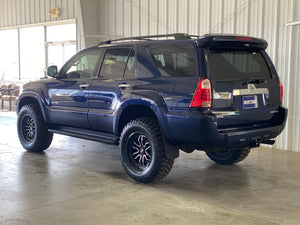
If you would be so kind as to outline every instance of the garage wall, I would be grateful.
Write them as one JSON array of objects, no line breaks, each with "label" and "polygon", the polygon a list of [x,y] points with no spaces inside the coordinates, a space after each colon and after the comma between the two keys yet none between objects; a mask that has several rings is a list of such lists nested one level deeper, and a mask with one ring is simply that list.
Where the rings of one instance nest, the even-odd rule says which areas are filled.
[{"label": "garage wall", "polygon": [[277,69],[284,87],[284,105],[289,108],[289,114],[287,126],[284,132],[278,139],[274,147],[287,150],[300,151],[300,88],[297,87],[300,83],[300,25],[286,26],[286,22],[296,21],[300,20],[300,0],[103,0],[98,3],[99,10],[98,23],[100,27],[100,31],[97,42],[101,39],[113,38],[127,36],[158,34],[183,32],[193,34],[202,35],[206,33],[234,33],[254,36],[266,39],[269,44],[268,51]]},{"label": "garage wall", "polygon": [[[127,36],[173,33],[182,32],[201,35],[207,33],[233,33],[249,35],[264,38],[268,41],[269,45],[267,50],[273,61],[284,85],[284,105],[289,108],[289,115],[286,129],[273,147],[287,150],[300,151],[300,90],[298,86],[300,82],[300,24],[290,26],[286,23],[293,21],[300,21],[300,0],[295,0],[0,0],[0,29],[9,27],[63,20],[77,19],[77,33],[78,49],[96,44],[102,40]],[[51,19],[48,13],[50,9],[57,7],[62,9],[61,17],[57,19]]]},{"label": "garage wall", "polygon": [[[72,19],[76,19],[77,23],[77,45],[78,49],[82,49],[85,45],[84,41],[82,21],[81,12],[81,5],[79,0],[0,0],[0,29],[5,29],[25,26],[38,24],[52,22],[60,22]],[[49,10],[53,8],[60,8],[60,18],[52,18],[49,14]]]},{"label": "garage wall", "polygon": [[[78,5],[77,6],[77,1],[71,0],[0,0],[0,26],[2,27],[7,26],[5,27],[20,25],[25,25],[37,23],[47,22],[75,18]],[[60,19],[52,19],[48,13],[51,8],[56,8],[58,7],[62,10]]]}]

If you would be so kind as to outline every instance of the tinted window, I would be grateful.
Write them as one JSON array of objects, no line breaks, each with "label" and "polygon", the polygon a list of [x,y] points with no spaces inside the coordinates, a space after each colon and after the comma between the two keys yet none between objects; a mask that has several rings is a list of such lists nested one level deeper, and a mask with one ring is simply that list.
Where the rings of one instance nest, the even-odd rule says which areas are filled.
[{"label": "tinted window", "polygon": [[110,49],[107,49],[102,65],[101,71],[100,73],[100,77],[110,79],[114,79],[123,78],[124,73],[124,71],[127,77],[135,76],[135,60],[134,51],[129,48],[114,48]]},{"label": "tinted window", "polygon": [[126,68],[125,72],[124,77],[128,79],[132,79],[135,78],[136,64],[135,53],[133,49],[131,49],[127,62]]},{"label": "tinted window", "polygon": [[271,77],[268,66],[261,52],[255,50],[251,51],[231,50],[223,50],[211,49],[209,52],[209,58],[210,72],[212,77],[216,80],[227,80],[262,79],[267,79]]},{"label": "tinted window", "polygon": [[184,44],[186,45],[166,45],[164,46],[160,45],[147,47],[147,51],[148,50],[155,65],[156,65],[162,76],[195,76],[195,59],[193,49],[191,45]]},{"label": "tinted window", "polygon": [[66,65],[66,72],[62,74],[62,78],[65,79],[87,78],[91,78],[93,76],[101,51],[99,50],[91,50],[93,51],[86,52],[81,54],[76,57]]}]

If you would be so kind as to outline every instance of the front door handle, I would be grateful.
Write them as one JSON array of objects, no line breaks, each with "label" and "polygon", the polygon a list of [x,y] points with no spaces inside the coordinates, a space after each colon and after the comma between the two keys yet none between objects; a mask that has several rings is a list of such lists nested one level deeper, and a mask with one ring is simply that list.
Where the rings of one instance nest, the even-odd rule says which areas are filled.
[{"label": "front door handle", "polygon": [[88,88],[90,85],[86,83],[82,84],[81,85],[80,83],[79,88],[84,89]]}]

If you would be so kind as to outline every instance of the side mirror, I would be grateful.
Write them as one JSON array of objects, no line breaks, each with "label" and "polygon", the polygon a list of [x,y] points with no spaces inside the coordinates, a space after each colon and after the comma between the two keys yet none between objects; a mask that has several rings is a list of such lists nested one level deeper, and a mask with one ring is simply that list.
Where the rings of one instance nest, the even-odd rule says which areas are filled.
[{"label": "side mirror", "polygon": [[51,77],[56,78],[58,75],[58,70],[57,66],[53,65],[51,67],[50,65],[47,69],[47,75]]}]

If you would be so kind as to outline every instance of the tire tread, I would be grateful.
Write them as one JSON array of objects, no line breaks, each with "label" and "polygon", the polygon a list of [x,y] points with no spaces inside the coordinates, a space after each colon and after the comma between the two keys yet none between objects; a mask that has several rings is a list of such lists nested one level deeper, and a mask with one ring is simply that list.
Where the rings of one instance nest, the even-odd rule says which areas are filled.
[{"label": "tire tread", "polygon": [[241,148],[243,149],[233,150],[228,150],[231,151],[230,155],[225,155],[224,158],[221,158],[221,155],[217,155],[217,157],[214,152],[210,151],[206,151],[206,155],[213,161],[219,164],[224,165],[229,165],[234,164],[240,162],[246,158],[250,152],[251,149],[249,148]]},{"label": "tire tread", "polygon": [[[45,122],[41,111],[38,105],[36,104],[30,104],[23,106],[21,110],[20,111],[18,121],[18,133],[20,141],[23,147],[27,150],[31,152],[41,152],[47,149],[51,144],[53,138],[53,134],[48,131],[48,127],[46,122]],[[31,144],[27,143],[23,140],[21,132],[21,124],[19,123],[20,117],[25,113],[30,113],[34,119],[36,123],[37,128],[36,129],[37,136],[35,142]]]},{"label": "tire tread", "polygon": [[[133,126],[140,126],[146,128],[152,135],[154,143],[157,145],[156,158],[157,160],[154,162],[153,169],[150,170],[150,172],[143,176],[139,176],[131,173],[131,171],[124,165],[124,161],[121,156],[121,161],[124,169],[128,175],[130,177],[138,182],[147,183],[155,182],[160,180],[167,176],[171,170],[173,166],[174,160],[172,159],[168,159],[165,154],[163,141],[161,132],[158,124],[156,120],[145,117],[141,117],[143,118],[138,118],[131,121],[125,126],[121,134],[120,145],[120,152],[122,149],[121,145],[123,141],[124,135],[127,131],[127,130]],[[122,151],[121,153],[122,156]]]}]

